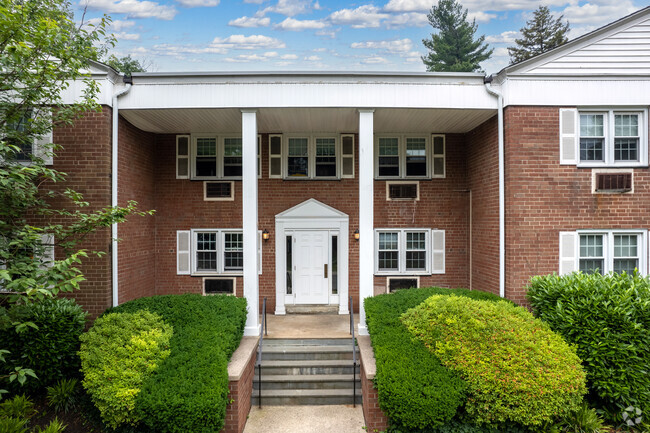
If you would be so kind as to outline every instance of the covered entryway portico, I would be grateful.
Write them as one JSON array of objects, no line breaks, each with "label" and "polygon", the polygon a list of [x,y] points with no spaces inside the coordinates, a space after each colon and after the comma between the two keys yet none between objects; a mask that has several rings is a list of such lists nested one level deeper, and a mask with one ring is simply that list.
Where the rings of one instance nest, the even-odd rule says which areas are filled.
[{"label": "covered entryway portico", "polygon": [[[466,133],[495,115],[497,107],[496,99],[485,90],[482,74],[349,73],[214,73],[183,75],[181,80],[171,73],[135,75],[132,90],[120,98],[120,114],[139,129],[160,134],[203,134],[217,131],[222,135],[241,136],[242,152],[241,200],[243,243],[243,295],[247,299],[249,310],[245,335],[259,335],[260,289],[258,231],[274,227],[271,240],[274,246],[274,274],[270,275],[266,268],[262,277],[267,288],[274,280],[275,314],[285,314],[287,305],[310,304],[338,305],[339,315],[348,313],[348,296],[352,294],[359,309],[359,334],[367,333],[362,300],[374,294],[375,254],[374,211],[375,157],[375,133]],[[320,180],[291,178],[287,174],[287,146],[279,162],[269,153],[259,157],[260,134],[266,136],[308,133],[314,138],[323,133],[355,135],[353,171],[349,180],[338,176],[328,182],[351,185],[356,189],[347,200],[352,205],[346,210],[325,203],[323,190],[319,190]],[[285,190],[306,190],[311,188],[318,199],[302,198],[279,210],[269,204]],[[350,240],[355,229],[360,232],[354,248],[359,266],[350,267]],[[275,219],[275,227],[260,226],[260,218]],[[278,176],[268,175],[276,163],[280,166]],[[309,164],[314,164],[315,149],[310,147]],[[258,179],[258,166],[260,162],[266,169]],[[350,275],[354,276],[354,288],[350,288]],[[269,182],[261,191],[262,179]],[[266,203],[260,207],[260,194]],[[336,163],[342,164],[339,152]],[[331,256],[336,249],[336,262]],[[262,253],[268,244],[262,243]]]}]

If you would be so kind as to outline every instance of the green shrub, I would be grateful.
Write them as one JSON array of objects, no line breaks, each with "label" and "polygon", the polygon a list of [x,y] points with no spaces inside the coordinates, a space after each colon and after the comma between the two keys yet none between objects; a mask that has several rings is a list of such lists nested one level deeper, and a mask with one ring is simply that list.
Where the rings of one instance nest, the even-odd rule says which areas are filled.
[{"label": "green shrub", "polygon": [[154,374],[145,381],[136,402],[136,408],[145,428],[158,433],[218,432],[223,428],[228,397],[228,380],[227,367],[229,359],[240,343],[246,320],[246,299],[229,296],[205,296],[188,294],[149,297],[131,301],[111,310],[115,312],[133,312],[145,309],[160,315],[168,323],[174,327],[174,334],[170,342],[171,354]]},{"label": "green shrub", "polygon": [[412,334],[416,336],[441,360],[442,364],[458,373],[469,384],[469,396],[464,410],[479,424],[498,425],[512,422],[525,426],[542,426],[552,421],[555,417],[577,408],[586,392],[584,373],[574,349],[567,344],[542,321],[534,318],[526,309],[504,301],[494,302],[471,300],[456,296],[434,295],[402,316],[402,320]]},{"label": "green shrub", "polygon": [[590,391],[589,398],[593,406],[605,409],[610,420],[622,421],[621,415],[625,408],[632,406],[642,409],[643,413],[650,413],[650,301],[650,279],[639,276],[611,274],[606,275],[576,273],[563,276],[554,275],[533,277],[528,288],[528,298],[536,316],[548,323],[553,330],[559,333],[570,343],[575,344],[587,375],[587,383]]},{"label": "green shrub", "polygon": [[77,399],[77,390],[78,380],[73,378],[74,379],[65,379],[58,382],[54,385],[47,388],[47,404],[57,412],[62,412],[66,413],[76,407]]},{"label": "green shrub", "polygon": [[114,313],[98,318],[92,328],[81,337],[81,347],[80,354],[84,378],[82,383],[101,414],[103,422],[114,428],[122,424],[136,424],[139,419],[135,410],[135,402],[144,382],[160,365],[169,354],[169,342],[172,335],[172,328],[157,315],[144,310],[132,313]]},{"label": "green shrub", "polygon": [[39,426],[37,426],[33,433],[61,433],[65,430],[66,426],[55,417],[44,429]]},{"label": "green shrub", "polygon": [[[55,298],[27,305],[14,305],[8,310],[0,309],[0,347],[11,351],[6,357],[7,361],[3,368],[11,368],[15,366],[32,369],[39,378],[27,380],[22,388],[16,383],[9,385],[9,389],[16,392],[35,392],[62,379],[79,375],[80,360],[77,354],[79,347],[79,338],[85,327],[87,313],[71,299]],[[33,322],[39,329],[28,327],[22,332],[17,333],[14,327],[10,325],[10,321]]]},{"label": "green shrub", "polygon": [[577,410],[571,412],[561,419],[561,420],[555,427],[554,431],[560,433],[609,433],[611,429],[605,426],[603,420],[593,408],[590,408],[585,401]]},{"label": "green shrub", "polygon": [[17,395],[10,399],[6,399],[0,403],[0,418],[10,418],[25,419],[27,420],[34,416],[37,412],[32,401],[24,395]]},{"label": "green shrub", "polygon": [[436,294],[454,294],[478,299],[499,300],[496,296],[484,292],[459,289],[425,288],[402,290],[395,293],[366,298],[364,302],[367,324],[375,354],[377,369],[375,380],[380,406],[397,429],[423,429],[439,427],[454,417],[458,408],[464,404],[467,386],[456,373],[444,367],[435,355],[430,352],[422,343],[414,339],[400,321],[400,316],[410,308],[415,307],[429,297]]},{"label": "green shrub", "polygon": [[0,433],[27,433],[27,420],[18,418],[8,417],[0,418]]}]

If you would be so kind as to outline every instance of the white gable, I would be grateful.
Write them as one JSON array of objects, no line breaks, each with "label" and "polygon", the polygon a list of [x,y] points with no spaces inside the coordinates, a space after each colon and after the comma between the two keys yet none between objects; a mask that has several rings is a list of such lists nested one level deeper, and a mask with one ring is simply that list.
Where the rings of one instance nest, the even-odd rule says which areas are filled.
[{"label": "white gable", "polygon": [[310,199],[276,215],[276,219],[307,218],[347,218],[347,215],[330,206],[327,205],[314,199]]},{"label": "white gable", "polygon": [[561,47],[509,68],[508,72],[525,75],[533,74],[554,75],[602,74],[619,75],[648,75],[650,71],[650,8],[646,8],[638,12],[568,43]]}]

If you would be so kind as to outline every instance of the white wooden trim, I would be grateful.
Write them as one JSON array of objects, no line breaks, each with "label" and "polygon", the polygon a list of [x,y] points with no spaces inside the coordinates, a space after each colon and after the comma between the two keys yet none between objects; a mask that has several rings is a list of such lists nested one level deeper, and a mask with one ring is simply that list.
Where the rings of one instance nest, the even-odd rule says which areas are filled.
[{"label": "white wooden trim", "polygon": [[[430,144],[431,159],[430,166],[430,173],[432,178],[446,178],[446,134],[432,134]],[[434,169],[434,163],[435,159],[442,157],[443,161],[443,174],[435,174]],[[435,138],[440,137],[443,139],[443,154],[436,154],[434,144]]]},{"label": "white wooden trim", "polygon": [[[431,274],[444,274],[446,270],[446,253],[445,249],[446,245],[446,234],[444,230],[433,229],[431,232]],[[440,258],[441,262],[441,266],[437,268],[435,266],[436,262],[436,258]]]},{"label": "white wooden trim", "polygon": [[577,270],[578,269],[579,247],[579,238],[577,232],[559,232],[559,274],[562,275],[568,274]]},{"label": "white wooden trim", "polygon": [[256,110],[244,109],[242,113],[242,200],[243,242],[244,251],[243,256],[244,285],[243,292],[248,304],[248,311],[244,334],[252,336],[260,335],[259,314],[259,289],[257,231],[258,233],[258,199],[257,158],[257,125]]},{"label": "white wooden trim", "polygon": [[648,275],[648,231],[644,229],[581,229],[574,232],[560,232],[560,238],[562,243],[562,234],[573,233],[575,237],[575,257],[574,264],[575,270],[579,270],[579,261],[580,257],[579,250],[579,236],[583,234],[595,234],[604,236],[604,266],[603,273],[607,273],[613,271],[614,253],[614,236],[620,234],[635,234],[639,236],[638,248],[640,249],[639,254],[639,265],[638,269],[640,274],[644,276]]},{"label": "white wooden trim", "polygon": [[53,234],[41,234],[41,242],[43,246],[43,250],[42,255],[40,258],[41,263],[40,267],[43,269],[51,268],[54,264],[55,258],[55,246],[54,248],[55,240]]},{"label": "white wooden trim", "polygon": [[[282,134],[269,134],[268,139],[268,145],[269,155],[268,155],[269,173],[268,178],[276,178],[280,179],[283,178],[284,170],[284,147],[283,138]],[[280,154],[273,154],[271,151],[271,144],[273,138],[280,138]],[[272,174],[272,160],[278,158],[280,159],[280,174]]]},{"label": "white wooden trim", "polygon": [[373,238],[374,220],[374,154],[373,138],[374,134],[374,110],[368,109],[359,109],[359,218],[359,231],[360,235],[359,244],[359,321],[358,329],[360,335],[368,335],[365,316],[364,299],[374,295],[374,257],[374,242]]},{"label": "white wooden trim", "polygon": [[[374,230],[374,251],[373,255],[374,265],[374,271],[376,276],[397,276],[442,274],[446,273],[444,264],[445,258],[445,231],[441,230],[425,228],[379,228]],[[378,260],[379,252],[379,233],[398,233],[398,270],[379,270]],[[414,232],[419,233],[425,232],[425,251],[426,255],[425,262],[425,269],[420,271],[416,270],[408,270],[406,267],[406,255],[407,247],[406,234]],[[440,269],[434,269],[433,265],[434,261],[434,254],[442,255],[442,263]],[[436,247],[434,244],[434,235],[441,244]]]},{"label": "white wooden trim", "polygon": [[[176,135],[176,179],[190,179],[190,163],[191,147],[192,147],[190,135]],[[179,152],[179,140],[183,138],[187,139],[187,154],[182,156]],[[179,175],[178,167],[181,160],[185,160],[184,163],[187,171],[187,175]]]},{"label": "white wooden trim", "polygon": [[190,275],[192,267],[191,251],[192,239],[191,232],[188,230],[179,230],[177,233],[177,275]]},{"label": "white wooden trim", "polygon": [[[234,201],[234,191],[235,189],[233,181],[224,180],[222,181],[203,181],[203,197],[204,201]],[[207,183],[230,183],[230,197],[211,197],[211,198],[207,196]]]},{"label": "white wooden trim", "polygon": [[[420,201],[420,181],[416,180],[392,180],[390,181],[386,181],[386,201]],[[416,198],[390,198],[390,185],[394,184],[416,184]]]},{"label": "white wooden trim", "polygon": [[[355,148],[356,147],[355,140],[355,134],[341,134],[340,138],[341,160],[341,178],[355,178]],[[352,154],[343,154],[343,139],[349,137],[352,139]],[[352,174],[343,174],[343,159],[351,159]]]},{"label": "white wooden trim", "polygon": [[[374,135],[374,168],[373,173],[376,180],[426,180],[434,178],[444,178],[446,175],[446,139],[443,145],[445,149],[442,155],[444,161],[445,175],[433,175],[433,151],[432,138],[441,136],[445,138],[445,134],[407,134],[403,133],[387,134],[382,133]],[[379,176],[379,140],[382,138],[397,138],[398,142],[399,176]],[[407,176],[406,171],[407,166],[406,162],[407,138],[423,138],[425,141],[425,151],[427,166],[427,171],[425,176]]]},{"label": "white wooden trim", "polygon": [[575,165],[579,159],[579,117],[577,109],[573,108],[568,109],[559,109],[559,118],[560,162],[561,165]]},{"label": "white wooden trim", "polygon": [[50,123],[50,127],[46,134],[39,137],[35,137],[33,145],[33,152],[35,156],[43,159],[44,165],[49,166],[53,164],[53,152],[52,148],[53,138],[52,111],[50,107],[40,107],[35,113],[36,117],[47,119]]}]

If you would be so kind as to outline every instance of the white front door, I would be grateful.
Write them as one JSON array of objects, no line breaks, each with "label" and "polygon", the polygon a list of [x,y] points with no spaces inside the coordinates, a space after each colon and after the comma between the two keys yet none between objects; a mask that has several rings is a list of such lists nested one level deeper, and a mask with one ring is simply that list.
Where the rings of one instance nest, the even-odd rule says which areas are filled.
[{"label": "white front door", "polygon": [[292,257],[293,265],[293,286],[296,304],[328,304],[329,298],[329,234],[328,230],[316,230],[312,231],[295,231],[294,236],[294,245]]}]

